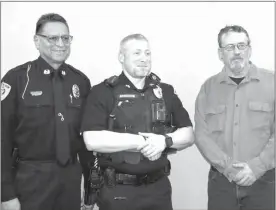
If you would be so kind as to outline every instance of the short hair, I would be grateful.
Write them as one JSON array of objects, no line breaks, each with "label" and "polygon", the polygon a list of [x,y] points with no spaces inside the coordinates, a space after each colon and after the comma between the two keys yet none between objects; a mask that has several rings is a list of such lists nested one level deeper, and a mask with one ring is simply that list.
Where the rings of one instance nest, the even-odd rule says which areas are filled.
[{"label": "short hair", "polygon": [[223,47],[221,45],[222,40],[221,40],[223,35],[229,32],[245,33],[246,37],[247,35],[248,41],[248,45],[250,45],[250,41],[251,42],[247,31],[241,26],[237,25],[229,25],[231,26],[226,26],[220,30],[220,31],[218,35],[218,43],[219,47]]},{"label": "short hair", "polygon": [[64,23],[67,27],[69,31],[69,27],[66,20],[61,15],[54,13],[48,13],[43,15],[38,19],[38,20],[36,24],[36,34],[40,32],[41,32],[42,29],[45,24],[49,22],[59,22]]},{"label": "short hair", "polygon": [[122,52],[122,50],[125,44],[126,43],[131,40],[143,40],[148,42],[148,40],[144,35],[140,34],[131,34],[122,39],[122,41],[120,43],[120,52]]}]

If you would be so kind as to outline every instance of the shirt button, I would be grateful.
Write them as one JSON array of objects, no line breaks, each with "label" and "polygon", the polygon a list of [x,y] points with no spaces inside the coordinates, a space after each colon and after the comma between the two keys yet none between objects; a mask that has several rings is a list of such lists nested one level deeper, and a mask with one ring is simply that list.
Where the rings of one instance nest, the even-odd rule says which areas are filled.
[{"label": "shirt button", "polygon": [[236,142],[233,142],[233,145],[236,146]]},{"label": "shirt button", "polygon": [[236,108],[237,107],[240,105],[236,104]]},{"label": "shirt button", "polygon": [[238,125],[238,122],[235,122],[234,125]]}]

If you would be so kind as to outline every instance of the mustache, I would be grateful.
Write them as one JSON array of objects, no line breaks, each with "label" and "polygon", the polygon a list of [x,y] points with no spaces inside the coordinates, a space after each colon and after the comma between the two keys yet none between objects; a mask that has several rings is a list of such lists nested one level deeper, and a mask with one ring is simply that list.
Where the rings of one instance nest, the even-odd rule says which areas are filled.
[{"label": "mustache", "polygon": [[244,58],[240,57],[235,57],[231,59],[231,61],[238,60],[238,59],[242,60]]}]

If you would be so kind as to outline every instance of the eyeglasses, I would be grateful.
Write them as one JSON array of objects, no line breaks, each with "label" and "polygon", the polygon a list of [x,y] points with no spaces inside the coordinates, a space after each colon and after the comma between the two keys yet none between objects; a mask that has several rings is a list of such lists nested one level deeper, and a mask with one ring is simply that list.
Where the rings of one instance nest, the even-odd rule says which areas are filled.
[{"label": "eyeglasses", "polygon": [[43,37],[47,39],[49,43],[53,44],[57,44],[59,42],[60,38],[61,38],[61,39],[65,46],[66,45],[70,45],[72,41],[73,37],[74,36],[68,35],[64,35],[60,36],[54,35],[50,35],[48,36],[40,34],[35,34],[42,37]]},{"label": "eyeglasses", "polygon": [[234,51],[236,46],[238,46],[236,47],[240,50],[246,50],[249,45],[250,44],[248,44],[241,42],[242,43],[233,44],[229,44],[223,47],[220,48],[227,50],[225,51]]}]

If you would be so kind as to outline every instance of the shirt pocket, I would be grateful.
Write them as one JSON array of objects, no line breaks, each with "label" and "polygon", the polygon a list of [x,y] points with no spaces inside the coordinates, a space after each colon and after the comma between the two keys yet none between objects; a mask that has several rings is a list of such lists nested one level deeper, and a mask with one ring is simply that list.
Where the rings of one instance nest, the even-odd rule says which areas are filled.
[{"label": "shirt pocket", "polygon": [[31,97],[26,97],[24,101],[24,108],[22,113],[23,115],[23,119],[28,122],[28,125],[32,127],[36,127],[43,126],[47,124],[51,121],[51,117],[53,117],[53,115],[54,111],[52,102],[49,97],[45,96],[29,96]]},{"label": "shirt pocket", "polygon": [[224,130],[226,117],[226,106],[224,105],[218,105],[216,106],[210,106],[206,108],[206,113],[205,111],[206,116],[206,120],[208,127],[212,133],[215,132],[221,132]]},{"label": "shirt pocket", "polygon": [[252,129],[265,128],[269,128],[273,115],[273,105],[269,103],[265,102],[257,101],[249,101],[249,116],[250,120],[249,124],[250,124]]},{"label": "shirt pocket", "polygon": [[80,128],[81,114],[82,109],[83,105],[83,99],[81,98],[77,98],[79,99],[74,99],[70,101],[68,101],[67,106],[68,107],[67,114],[69,118],[69,123],[73,125],[74,127],[78,129]]}]

